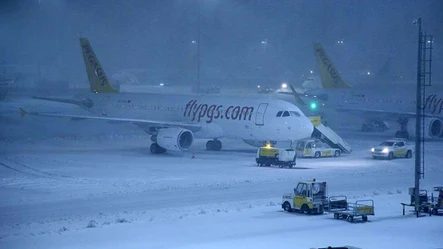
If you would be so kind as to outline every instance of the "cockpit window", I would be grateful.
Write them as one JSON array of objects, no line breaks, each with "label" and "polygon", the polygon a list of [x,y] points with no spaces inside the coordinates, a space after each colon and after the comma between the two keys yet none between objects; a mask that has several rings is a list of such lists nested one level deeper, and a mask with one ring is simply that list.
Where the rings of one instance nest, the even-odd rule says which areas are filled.
[{"label": "cockpit window", "polygon": [[285,117],[290,116],[289,112],[288,111],[284,111],[282,117]]},{"label": "cockpit window", "polygon": [[301,114],[295,111],[290,111],[291,116],[300,117],[301,115]]},{"label": "cockpit window", "polygon": [[276,116],[278,117],[282,117],[281,116],[283,112],[284,111],[279,111]]}]

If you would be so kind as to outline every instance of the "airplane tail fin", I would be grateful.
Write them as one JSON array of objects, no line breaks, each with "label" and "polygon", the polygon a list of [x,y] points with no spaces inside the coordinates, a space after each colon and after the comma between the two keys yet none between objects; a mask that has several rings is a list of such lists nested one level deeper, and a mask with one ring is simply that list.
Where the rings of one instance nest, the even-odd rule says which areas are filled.
[{"label": "airplane tail fin", "polygon": [[313,46],[318,68],[320,73],[321,81],[323,88],[350,88],[350,86],[346,84],[327,55],[323,47],[320,43],[314,43]]},{"label": "airplane tail fin", "polygon": [[80,44],[88,77],[90,84],[90,88],[92,92],[101,93],[105,93],[118,92],[110,83],[104,71],[87,38],[80,38]]}]

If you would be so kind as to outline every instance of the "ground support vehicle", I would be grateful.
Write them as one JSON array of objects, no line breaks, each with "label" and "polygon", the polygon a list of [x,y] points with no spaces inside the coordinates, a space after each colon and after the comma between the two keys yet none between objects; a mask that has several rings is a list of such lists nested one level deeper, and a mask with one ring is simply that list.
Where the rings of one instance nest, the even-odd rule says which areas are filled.
[{"label": "ground support vehicle", "polygon": [[[417,213],[417,217],[418,216],[420,212],[428,213],[430,210],[431,202],[430,204],[430,199],[428,196],[427,190],[420,190],[419,193],[419,203],[418,207],[419,209]],[[409,205],[408,203],[401,203],[401,204],[403,207],[403,215],[405,215],[405,207],[414,207],[415,210],[415,189],[416,188],[412,187],[410,188],[409,189],[410,201]]]},{"label": "ground support vehicle", "polygon": [[341,150],[340,149],[332,148],[326,144],[317,139],[311,139],[307,140],[302,140],[298,141],[296,147],[297,157],[313,157],[317,158],[324,157],[328,157],[332,156],[336,157],[340,156],[341,152]]},{"label": "ground support vehicle", "polygon": [[288,149],[276,148],[268,146],[260,147],[257,151],[256,162],[259,167],[266,166],[276,165],[281,168],[285,166],[291,168],[296,165],[296,152],[292,149]]},{"label": "ground support vehicle", "polygon": [[282,209],[288,212],[297,211],[306,214],[323,214],[328,203],[327,196],[327,186],[326,182],[318,182],[314,179],[311,181],[303,181],[299,182],[296,188],[295,187],[292,193],[284,194],[282,200]]},{"label": "ground support vehicle", "polygon": [[438,194],[437,198],[432,195],[431,200],[430,210],[429,210],[431,215],[437,215],[442,214],[439,212],[442,212],[443,214],[443,186],[436,186],[438,187],[434,187],[434,192],[435,190]]},{"label": "ground support vehicle", "polygon": [[383,142],[378,146],[371,149],[372,155],[374,159],[381,158],[383,158],[391,160],[394,158],[403,157],[407,158],[411,158],[414,150],[412,145],[407,144],[406,140],[402,139],[390,139]]},{"label": "ground support vehicle", "polygon": [[334,219],[345,219],[350,222],[353,222],[355,217],[361,217],[362,221],[365,222],[368,220],[368,215],[375,215],[374,210],[374,202],[372,199],[364,200],[358,200],[354,202],[348,202],[346,196],[330,196],[329,199],[329,204],[328,211],[334,214]]}]

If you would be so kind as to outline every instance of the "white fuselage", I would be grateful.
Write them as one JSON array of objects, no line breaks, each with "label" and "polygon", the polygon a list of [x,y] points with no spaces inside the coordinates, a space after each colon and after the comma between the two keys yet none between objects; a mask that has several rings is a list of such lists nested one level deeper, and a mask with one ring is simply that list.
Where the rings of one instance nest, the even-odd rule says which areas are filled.
[{"label": "white fuselage", "polygon": [[[315,95],[322,100],[326,104],[326,108],[334,109],[339,108],[354,108],[362,110],[361,116],[371,115],[367,118],[373,118],[374,114],[365,113],[363,110],[372,110],[403,113],[412,113],[416,112],[416,89],[410,88],[396,89],[325,89],[309,92],[310,96]],[[443,118],[443,92],[439,91],[435,91],[435,89],[430,88],[426,90],[425,96],[424,109],[425,114],[432,116]]]},{"label": "white fuselage", "polygon": [[[88,111],[97,115],[111,117],[139,119],[168,122],[177,122],[200,125],[201,129],[195,132],[196,138],[208,138],[213,139],[222,137],[255,140],[269,140],[282,141],[297,140],[310,137],[313,131],[313,126],[310,120],[294,105],[285,101],[265,98],[247,98],[212,96],[195,96],[179,95],[124,93],[96,94],[92,93],[87,95],[77,96],[77,98],[90,100]],[[298,116],[277,117],[278,111],[292,111],[298,113]]]}]

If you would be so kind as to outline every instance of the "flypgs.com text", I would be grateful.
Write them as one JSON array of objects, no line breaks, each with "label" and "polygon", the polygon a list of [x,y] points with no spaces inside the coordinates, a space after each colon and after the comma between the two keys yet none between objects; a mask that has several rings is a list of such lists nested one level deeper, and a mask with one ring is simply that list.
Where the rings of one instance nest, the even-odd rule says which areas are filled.
[{"label": "flypgs.com text", "polygon": [[225,109],[224,110],[223,105],[197,104],[197,100],[190,100],[186,105],[184,113],[184,117],[190,117],[191,121],[195,121],[199,122],[202,120],[206,120],[206,123],[211,123],[215,119],[238,120],[251,120],[254,109],[254,107],[248,106],[230,106]]}]

